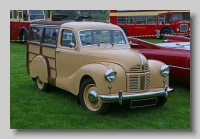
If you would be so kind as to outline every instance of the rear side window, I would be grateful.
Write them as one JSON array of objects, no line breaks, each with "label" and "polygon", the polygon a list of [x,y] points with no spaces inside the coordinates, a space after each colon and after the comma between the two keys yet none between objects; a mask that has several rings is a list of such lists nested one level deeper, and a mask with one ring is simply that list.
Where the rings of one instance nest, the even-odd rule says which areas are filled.
[{"label": "rear side window", "polygon": [[30,37],[30,41],[40,42],[42,34],[42,32],[43,28],[41,27],[32,27],[30,28],[31,30],[30,34],[31,32]]},{"label": "rear side window", "polygon": [[49,44],[56,45],[56,43],[57,41],[59,28],[52,28],[48,27],[50,28],[45,28],[44,33],[44,40],[41,42]]}]

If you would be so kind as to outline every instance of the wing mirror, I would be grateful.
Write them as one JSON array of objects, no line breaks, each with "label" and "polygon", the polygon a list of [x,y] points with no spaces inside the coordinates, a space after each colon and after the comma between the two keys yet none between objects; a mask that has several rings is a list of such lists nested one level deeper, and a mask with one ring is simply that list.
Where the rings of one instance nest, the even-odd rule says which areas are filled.
[{"label": "wing mirror", "polygon": [[72,41],[69,45],[70,48],[75,48],[75,45]]}]

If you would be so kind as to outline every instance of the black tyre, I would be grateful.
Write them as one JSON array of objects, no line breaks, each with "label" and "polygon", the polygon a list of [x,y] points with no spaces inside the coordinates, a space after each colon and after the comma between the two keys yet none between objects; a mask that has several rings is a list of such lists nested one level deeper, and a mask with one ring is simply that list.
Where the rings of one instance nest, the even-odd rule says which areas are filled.
[{"label": "black tyre", "polygon": [[160,32],[161,38],[164,38],[165,35],[169,35],[172,34],[171,30],[168,28],[164,28],[166,29],[163,29],[161,33]]},{"label": "black tyre", "polygon": [[126,36],[128,36],[128,32],[126,28],[122,28]]},{"label": "black tyre", "polygon": [[50,84],[42,82],[38,76],[35,80],[36,86],[36,88],[40,91],[44,92],[48,92],[50,89]]},{"label": "black tyre", "polygon": [[160,97],[157,102],[156,106],[159,106],[160,107],[164,105],[167,101],[168,100],[164,97]]},{"label": "black tyre", "polygon": [[24,30],[21,38],[22,38],[22,43],[26,45],[27,43],[28,35],[27,31]]},{"label": "black tyre", "polygon": [[102,100],[96,99],[95,101],[89,97],[89,93],[93,91],[95,91],[97,94],[97,88],[94,81],[90,78],[89,78],[85,80],[84,80],[82,84],[81,85],[79,94],[80,100],[80,104],[82,105],[83,109],[88,110],[100,115],[104,115],[107,114],[110,109],[110,106],[112,106],[108,103],[104,103],[100,101]]}]

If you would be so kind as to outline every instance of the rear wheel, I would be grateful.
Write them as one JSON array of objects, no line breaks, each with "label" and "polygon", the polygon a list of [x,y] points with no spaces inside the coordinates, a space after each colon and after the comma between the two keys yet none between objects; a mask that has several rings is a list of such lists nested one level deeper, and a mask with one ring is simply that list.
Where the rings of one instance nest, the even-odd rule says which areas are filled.
[{"label": "rear wheel", "polygon": [[26,45],[27,43],[28,35],[26,31],[24,29],[22,36],[22,43]]},{"label": "rear wheel", "polygon": [[42,82],[40,78],[41,77],[37,77],[35,80],[36,86],[38,90],[44,92],[48,92],[50,89],[50,84]]},{"label": "rear wheel", "polygon": [[80,104],[82,105],[83,109],[88,110],[100,115],[104,115],[107,114],[110,109],[110,104],[108,103],[103,103],[98,97],[98,93],[97,88],[94,82],[91,78],[89,78],[85,80],[81,85],[79,96],[80,98]]},{"label": "rear wheel", "polygon": [[128,36],[128,32],[126,28],[122,27],[124,28],[122,28],[126,36]]}]

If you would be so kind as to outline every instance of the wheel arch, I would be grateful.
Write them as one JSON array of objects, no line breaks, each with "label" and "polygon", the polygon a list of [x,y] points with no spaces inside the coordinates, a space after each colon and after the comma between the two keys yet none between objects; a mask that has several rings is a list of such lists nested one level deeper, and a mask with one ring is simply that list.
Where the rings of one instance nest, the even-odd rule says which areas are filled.
[{"label": "wheel arch", "polygon": [[24,39],[23,38],[23,31],[26,31],[27,35],[28,38],[28,33],[29,33],[28,29],[27,29],[24,27],[22,27],[20,31],[20,40]]},{"label": "wheel arch", "polygon": [[38,55],[34,57],[31,62],[30,67],[30,75],[33,79],[39,76],[42,82],[48,83],[48,64],[45,58],[41,55]]},{"label": "wheel arch", "polygon": [[169,87],[169,75],[166,77],[165,78],[167,80],[165,84],[164,84],[163,80],[164,81],[164,77],[161,76],[160,70],[163,65],[167,65],[163,62],[158,60],[150,59],[148,61],[149,69],[151,74],[150,75],[150,88],[162,88],[165,86],[163,85],[168,85]]},{"label": "wheel arch", "polygon": [[161,35],[164,29],[168,29],[172,32],[173,32],[172,28],[168,27],[170,26],[167,26],[163,27],[160,31],[160,33]]}]

